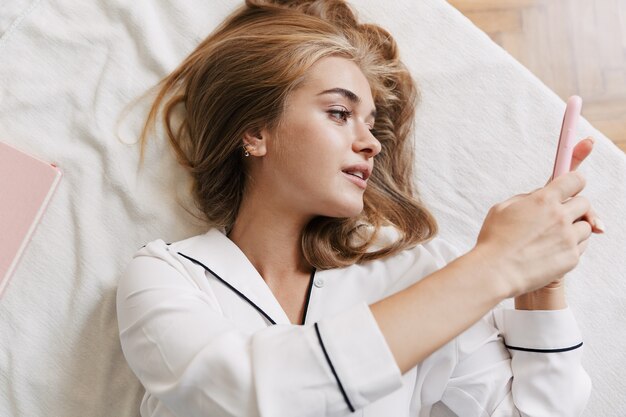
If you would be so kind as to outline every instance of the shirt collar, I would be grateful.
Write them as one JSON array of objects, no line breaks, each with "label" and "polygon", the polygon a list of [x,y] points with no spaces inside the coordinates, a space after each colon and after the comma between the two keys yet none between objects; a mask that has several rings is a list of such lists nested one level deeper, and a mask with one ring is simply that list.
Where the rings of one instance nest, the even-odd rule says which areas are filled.
[{"label": "shirt collar", "polygon": [[[212,228],[204,234],[199,235],[171,245],[171,249],[181,255],[194,260],[210,270],[239,291],[271,317],[278,324],[290,324],[290,321],[269,287],[249,260],[236,244],[227,237],[224,232],[216,228]],[[211,278],[211,273],[207,271],[207,277]]]}]

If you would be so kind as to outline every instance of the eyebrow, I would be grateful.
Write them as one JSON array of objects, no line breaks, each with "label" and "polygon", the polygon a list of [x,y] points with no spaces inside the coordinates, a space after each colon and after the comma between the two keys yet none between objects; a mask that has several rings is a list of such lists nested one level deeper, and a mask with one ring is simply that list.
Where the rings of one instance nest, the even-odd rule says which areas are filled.
[{"label": "eyebrow", "polygon": [[[331,89],[325,90],[317,95],[332,94],[338,94],[344,97],[354,104],[359,104],[363,101],[356,94],[349,90],[340,87],[336,87]],[[370,114],[374,119],[376,116],[376,108]]]}]

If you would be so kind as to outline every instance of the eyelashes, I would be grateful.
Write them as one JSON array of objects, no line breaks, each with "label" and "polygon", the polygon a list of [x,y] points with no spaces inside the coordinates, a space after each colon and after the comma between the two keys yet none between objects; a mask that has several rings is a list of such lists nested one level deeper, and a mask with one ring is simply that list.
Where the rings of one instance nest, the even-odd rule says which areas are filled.
[{"label": "eyelashes", "polygon": [[[327,112],[333,120],[343,123],[345,123],[353,116],[353,112],[346,109],[332,109],[327,111]],[[369,131],[373,131],[374,129],[373,125],[368,124]]]},{"label": "eyelashes", "polygon": [[332,118],[339,121],[346,122],[353,114],[352,112],[344,109],[343,110],[337,109],[332,109],[327,112],[331,117]]}]

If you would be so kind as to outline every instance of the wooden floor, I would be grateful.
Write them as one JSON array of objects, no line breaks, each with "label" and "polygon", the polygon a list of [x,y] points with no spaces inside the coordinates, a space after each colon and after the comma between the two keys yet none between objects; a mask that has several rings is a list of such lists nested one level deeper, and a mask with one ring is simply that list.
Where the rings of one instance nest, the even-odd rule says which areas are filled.
[{"label": "wooden floor", "polygon": [[565,101],[572,93],[583,97],[583,116],[626,153],[626,0],[447,0],[553,90]]}]

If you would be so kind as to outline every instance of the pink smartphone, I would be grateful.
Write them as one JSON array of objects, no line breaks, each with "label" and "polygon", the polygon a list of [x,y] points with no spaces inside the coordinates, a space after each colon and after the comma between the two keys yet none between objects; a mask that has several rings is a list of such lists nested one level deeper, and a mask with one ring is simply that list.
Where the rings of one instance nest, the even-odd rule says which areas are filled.
[{"label": "pink smartphone", "polygon": [[575,145],[577,123],[580,116],[582,105],[582,98],[575,95],[568,99],[560,133],[558,146],[554,164],[553,172],[550,181],[561,175],[570,171],[573,149]]}]

